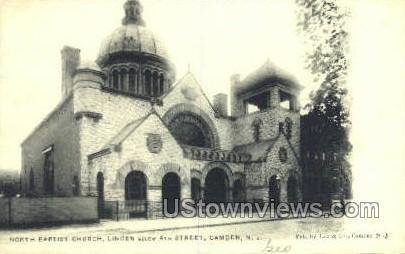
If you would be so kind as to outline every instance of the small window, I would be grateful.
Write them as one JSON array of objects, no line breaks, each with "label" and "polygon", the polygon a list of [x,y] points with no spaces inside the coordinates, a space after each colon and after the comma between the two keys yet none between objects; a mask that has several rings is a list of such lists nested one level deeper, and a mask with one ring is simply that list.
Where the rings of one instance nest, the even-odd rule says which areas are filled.
[{"label": "small window", "polygon": [[164,76],[162,73],[159,78],[160,94],[161,95],[165,92],[164,89]]},{"label": "small window", "polygon": [[124,69],[123,68],[120,72],[120,84],[119,89],[122,90],[127,90],[126,85],[127,87],[126,81],[127,75],[127,71]]},{"label": "small window", "polygon": [[159,73],[155,72],[153,74],[153,96],[158,96],[159,94],[159,83],[158,85],[159,79],[158,74]]},{"label": "small window", "polygon": [[150,96],[152,91],[152,79],[151,72],[148,70],[146,70],[145,73],[145,94],[148,96]]},{"label": "small window", "polygon": [[282,146],[279,150],[278,154],[280,162],[285,163],[287,160],[287,150],[283,147]]},{"label": "small window", "polygon": [[113,89],[118,89],[119,87],[119,74],[117,70],[114,70],[112,74],[112,83],[113,83],[112,85]]},{"label": "small window", "polygon": [[135,71],[134,69],[130,69],[129,74],[129,92],[133,93],[135,92],[136,80],[136,76]]},{"label": "small window", "polygon": [[252,123],[253,134],[253,138],[255,142],[259,142],[260,140],[261,128],[262,124],[262,120],[259,118],[255,119]]}]

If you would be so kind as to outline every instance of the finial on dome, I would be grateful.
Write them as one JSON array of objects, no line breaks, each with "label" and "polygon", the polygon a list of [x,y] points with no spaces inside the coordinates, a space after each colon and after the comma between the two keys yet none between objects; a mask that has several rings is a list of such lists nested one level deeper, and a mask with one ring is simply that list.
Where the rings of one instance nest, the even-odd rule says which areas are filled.
[{"label": "finial on dome", "polygon": [[142,18],[142,10],[143,10],[142,6],[138,0],[127,0],[125,4],[124,3],[125,16],[122,22],[123,25],[132,24],[143,25],[145,24]]}]

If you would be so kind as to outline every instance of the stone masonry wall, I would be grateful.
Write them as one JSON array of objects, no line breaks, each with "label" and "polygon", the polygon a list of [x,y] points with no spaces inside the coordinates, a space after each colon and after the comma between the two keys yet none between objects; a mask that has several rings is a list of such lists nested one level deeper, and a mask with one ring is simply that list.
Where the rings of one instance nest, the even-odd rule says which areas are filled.
[{"label": "stone masonry wall", "polygon": [[[280,176],[281,190],[280,197],[281,201],[287,201],[287,181],[289,176],[293,176],[297,178],[299,185],[301,181],[301,169],[299,165],[299,159],[296,155],[296,151],[293,150],[284,136],[280,136],[273,146],[272,150],[268,153],[266,162],[260,163],[253,163],[246,166],[247,199],[251,201],[255,199],[261,199],[267,202],[269,199],[269,181],[271,176],[276,175]],[[287,160],[283,163],[279,157],[279,152],[280,148],[285,148],[287,152]],[[299,198],[301,198],[301,193],[299,193]],[[296,147],[295,143],[292,147]]]},{"label": "stone masonry wall", "polygon": [[84,191],[88,190],[88,184],[87,155],[96,152],[104,146],[123,128],[129,123],[146,115],[150,110],[150,102],[133,98],[104,91],[99,88],[95,88],[91,86],[86,87],[80,84],[82,87],[75,89],[74,94],[75,114],[79,114],[82,112],[91,112],[101,114],[101,119],[97,120],[87,117],[80,118],[77,122],[80,132],[80,148],[82,171],[81,185]]},{"label": "stone masonry wall", "polygon": [[232,141],[232,126],[231,122],[227,119],[216,117],[213,109],[208,99],[204,94],[199,85],[195,79],[191,74],[186,74],[176,85],[163,99],[163,106],[156,108],[157,112],[162,116],[169,110],[173,107],[179,104],[183,103],[193,105],[199,108],[210,117],[214,124],[219,137],[221,149],[232,149],[233,146]]},{"label": "stone masonry wall", "polygon": [[30,170],[34,169],[34,181],[35,185],[34,192],[37,195],[42,195],[44,191],[43,186],[43,177],[44,157],[42,151],[52,145],[54,146],[54,181],[55,195],[60,196],[70,196],[73,194],[72,189],[73,177],[80,174],[78,130],[74,118],[72,97],[67,97],[37,128],[33,132],[22,144],[22,187],[24,192],[27,193],[29,186],[29,180]]}]

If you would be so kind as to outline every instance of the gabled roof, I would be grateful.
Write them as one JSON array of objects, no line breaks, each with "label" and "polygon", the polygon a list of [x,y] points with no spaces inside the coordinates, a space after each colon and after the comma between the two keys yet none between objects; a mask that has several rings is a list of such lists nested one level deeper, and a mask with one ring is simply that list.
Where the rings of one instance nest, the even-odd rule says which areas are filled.
[{"label": "gabled roof", "polygon": [[119,145],[141,125],[152,113],[150,111],[148,114],[129,123],[116,134],[102,149],[105,149],[109,147]]},{"label": "gabled roof", "polygon": [[[152,108],[148,114],[129,123],[125,126],[110,140],[99,150],[97,152],[87,155],[89,161],[93,160],[95,158],[111,153],[111,152],[119,150],[120,145],[146,121],[151,115],[155,115],[168,130],[168,127],[163,120],[161,116],[157,113],[153,107]],[[176,139],[172,136],[175,141]]]},{"label": "gabled roof", "polygon": [[303,88],[295,77],[289,73],[275,65],[274,63],[269,60],[267,60],[263,65],[253,72],[247,76],[240,82],[234,85],[238,93],[242,93],[253,88],[259,87],[265,82],[272,83],[276,82],[281,83],[289,87],[301,90]]},{"label": "gabled roof", "polygon": [[174,90],[178,88],[183,84],[188,82],[191,83],[195,84],[203,96],[206,100],[213,111],[214,112],[216,112],[211,102],[199,83],[193,74],[189,71],[173,85],[169,91],[159,98],[163,100],[166,97]]},{"label": "gabled roof", "polygon": [[239,153],[249,154],[253,157],[251,157],[251,161],[265,161],[268,154],[272,149],[274,145],[277,141],[281,135],[277,135],[274,139],[269,139],[258,142],[243,145],[235,146],[232,151]]}]

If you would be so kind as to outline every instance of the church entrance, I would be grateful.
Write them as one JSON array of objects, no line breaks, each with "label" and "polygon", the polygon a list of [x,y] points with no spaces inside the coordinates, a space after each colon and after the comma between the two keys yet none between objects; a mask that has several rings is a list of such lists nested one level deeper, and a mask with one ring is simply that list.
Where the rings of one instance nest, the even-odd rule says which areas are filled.
[{"label": "church entrance", "polygon": [[224,170],[220,168],[215,168],[211,170],[210,170],[205,179],[205,202],[212,203],[227,202],[228,200],[228,193],[227,193],[229,186],[229,181],[227,176]]},{"label": "church entrance", "polygon": [[164,201],[166,200],[167,207],[166,208],[167,213],[171,214],[175,213],[176,209],[178,212],[178,207],[176,207],[176,198],[178,206],[180,203],[180,195],[181,189],[180,184],[180,180],[179,176],[175,173],[170,172],[165,175],[162,180],[162,203],[163,213],[165,212],[164,209]]},{"label": "church entrance", "polygon": [[288,202],[290,203],[294,203],[298,202],[298,182],[296,178],[297,177],[291,176],[288,178],[287,185],[287,192]]},{"label": "church entrance", "polygon": [[138,217],[142,217],[147,215],[147,191],[146,187],[147,185],[146,181],[146,177],[143,172],[137,171],[131,171],[125,179],[125,212],[128,212],[130,218]]},{"label": "church entrance", "polygon": [[279,177],[280,176],[274,175],[270,177],[269,184],[269,203],[274,203],[275,207],[280,203],[280,181]]}]

